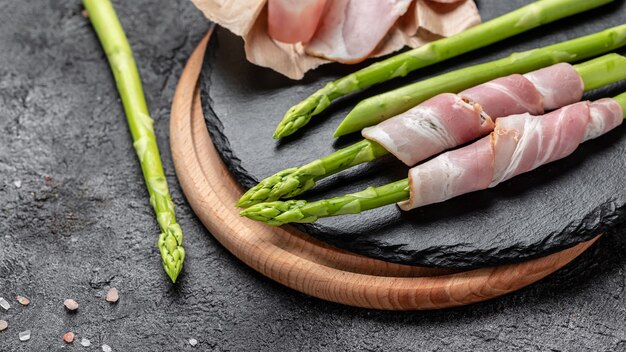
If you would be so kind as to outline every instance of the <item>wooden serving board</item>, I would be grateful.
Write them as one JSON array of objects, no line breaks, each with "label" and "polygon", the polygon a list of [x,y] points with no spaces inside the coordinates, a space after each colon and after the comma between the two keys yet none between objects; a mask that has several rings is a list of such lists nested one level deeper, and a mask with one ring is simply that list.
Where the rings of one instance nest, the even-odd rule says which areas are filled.
[{"label": "wooden serving board", "polygon": [[189,203],[204,225],[219,242],[242,261],[262,274],[286,286],[315,297],[339,303],[366,308],[397,310],[435,309],[465,305],[490,299],[516,290],[542,279],[567,264],[591,246],[599,237],[554,254],[520,263],[465,271],[459,271],[394,264],[354,254],[334,248],[290,227],[275,228],[240,217],[234,204],[243,191],[221,160],[212,143],[203,118],[198,83],[204,55],[212,31],[211,29],[192,54],[180,78],[173,101],[170,125],[170,142],[177,175]]}]

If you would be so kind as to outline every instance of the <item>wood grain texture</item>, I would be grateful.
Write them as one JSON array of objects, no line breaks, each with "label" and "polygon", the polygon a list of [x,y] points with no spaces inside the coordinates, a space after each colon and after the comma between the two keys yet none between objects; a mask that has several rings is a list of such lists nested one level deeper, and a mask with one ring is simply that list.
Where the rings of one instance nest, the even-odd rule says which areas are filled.
[{"label": "wood grain texture", "polygon": [[490,299],[516,290],[542,279],[570,262],[595,242],[597,238],[552,255],[515,264],[458,272],[442,269],[409,266],[389,263],[357,255],[334,248],[290,227],[275,228],[240,217],[234,204],[243,191],[229,173],[212,144],[203,119],[198,86],[198,80],[206,47],[212,31],[211,29],[191,56],[180,78],[173,101],[170,126],[170,142],[177,175],[188,201],[205,226],[220,243],[242,261],[265,276],[296,290],[326,300],[359,307],[392,310],[434,309],[465,305]]}]

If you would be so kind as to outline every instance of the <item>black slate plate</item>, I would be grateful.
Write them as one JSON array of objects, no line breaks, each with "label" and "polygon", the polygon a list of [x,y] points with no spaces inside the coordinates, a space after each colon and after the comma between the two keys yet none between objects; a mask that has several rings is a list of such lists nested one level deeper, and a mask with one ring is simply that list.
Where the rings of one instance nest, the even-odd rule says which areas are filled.
[{"label": "black slate plate", "polygon": [[[624,219],[626,199],[626,127],[621,127],[600,139],[585,143],[572,156],[511,180],[493,189],[470,194],[442,203],[403,213],[394,205],[361,214],[322,219],[315,224],[297,225],[301,230],[338,247],[368,256],[399,263],[433,266],[466,268],[515,262],[552,253],[589,239]],[[287,109],[328,82],[370,63],[355,66],[327,65],[309,73],[302,81],[291,81],[269,70],[252,65],[245,60],[242,41],[225,30],[219,30],[207,53],[201,83],[203,105],[208,129],[223,159],[241,184],[248,187],[279,170],[313,160],[360,139],[358,134],[335,140],[331,137],[333,131],[352,106],[365,97],[417,80],[450,70],[588,34],[626,22],[626,6],[622,0],[614,4],[537,29],[489,47],[414,73],[406,77],[345,98],[337,102],[300,133],[280,142],[270,139],[274,128]],[[370,185],[380,185],[406,177],[408,168],[391,157],[387,157],[334,176],[322,182],[302,198],[313,200],[358,191]],[[480,0],[478,4],[484,21],[531,2],[527,0],[506,1]],[[587,98],[611,96],[626,90],[626,84],[618,84],[601,91],[593,92]]]}]

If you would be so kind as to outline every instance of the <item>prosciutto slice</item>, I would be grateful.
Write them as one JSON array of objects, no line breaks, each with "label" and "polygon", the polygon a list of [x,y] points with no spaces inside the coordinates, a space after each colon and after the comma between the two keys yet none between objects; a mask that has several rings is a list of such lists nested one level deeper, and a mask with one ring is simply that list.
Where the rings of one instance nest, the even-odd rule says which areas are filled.
[{"label": "prosciutto slice", "polygon": [[479,138],[492,131],[494,125],[493,120],[499,117],[525,113],[540,115],[547,109],[546,102],[550,102],[550,108],[571,104],[579,100],[584,90],[581,78],[574,68],[568,64],[558,64],[531,73],[524,76],[516,74],[496,79],[466,90],[456,95],[447,93],[433,98],[405,112],[372,127],[366,128],[361,132],[364,137],[380,144],[388,151],[409,166],[413,166],[419,162],[446,150]]},{"label": "prosciutto slice", "polygon": [[305,51],[309,54],[344,63],[356,63],[364,60],[373,52],[395,23],[407,10],[412,0],[334,0],[328,2],[317,30],[311,40],[305,47]]},{"label": "prosciutto slice", "polygon": [[622,123],[624,116],[621,106],[614,99],[603,99],[593,103],[583,102],[571,105],[542,116],[534,116],[527,113],[503,118],[497,120],[495,130],[489,135],[470,145],[443,154],[409,170],[410,188],[410,200],[399,203],[401,209],[406,210],[443,201],[467,193],[496,186],[500,183],[522,173],[530,171],[542,165],[565,157],[573,153],[580,143],[608,132]]},{"label": "prosciutto slice", "polygon": [[279,41],[286,43],[308,42],[314,35],[327,0],[268,0],[268,32],[271,37]]}]

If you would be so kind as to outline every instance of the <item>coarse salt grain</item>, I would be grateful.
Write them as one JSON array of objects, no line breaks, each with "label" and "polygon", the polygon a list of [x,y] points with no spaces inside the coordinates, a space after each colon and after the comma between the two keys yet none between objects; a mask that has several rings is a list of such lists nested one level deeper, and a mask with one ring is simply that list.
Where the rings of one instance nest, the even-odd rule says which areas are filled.
[{"label": "coarse salt grain", "polygon": [[66,299],[64,302],[65,307],[69,310],[72,311],[74,311],[79,308],[77,307],[79,306],[77,302],[75,300],[71,299]]},{"label": "coarse salt grain", "polygon": [[91,344],[90,340],[89,340],[86,338],[82,338],[80,342],[80,344],[84,347],[89,347]]},{"label": "coarse salt grain", "polygon": [[24,330],[26,331],[19,332],[18,336],[20,341],[27,341],[30,339],[31,335],[31,331],[29,330]]},{"label": "coarse salt grain", "polygon": [[102,351],[105,352],[112,352],[112,351],[111,347],[105,344],[103,344],[102,347]]},{"label": "coarse salt grain", "polygon": [[106,296],[105,298],[107,302],[112,303],[116,303],[119,299],[119,293],[117,289],[115,288],[110,288],[107,292]]},{"label": "coarse salt grain", "polygon": [[1,307],[6,310],[8,310],[10,307],[10,305],[8,301],[7,301],[2,297],[0,297],[0,307]]},{"label": "coarse salt grain", "polygon": [[198,342],[196,339],[192,338],[190,340],[189,338],[189,343],[191,346],[195,346],[199,343]]},{"label": "coarse salt grain", "polygon": [[22,296],[16,296],[17,301],[18,301],[21,305],[26,306],[30,304],[30,300],[26,297]]}]

